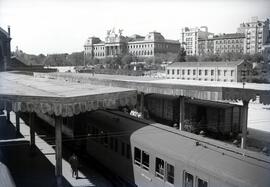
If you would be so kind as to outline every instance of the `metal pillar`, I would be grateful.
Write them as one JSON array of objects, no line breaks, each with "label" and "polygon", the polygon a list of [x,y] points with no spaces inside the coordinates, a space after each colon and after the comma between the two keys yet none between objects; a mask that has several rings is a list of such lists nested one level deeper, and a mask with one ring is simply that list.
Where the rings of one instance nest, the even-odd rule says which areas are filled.
[{"label": "metal pillar", "polygon": [[16,113],[16,133],[20,133],[20,120],[19,115],[20,114]]},{"label": "metal pillar", "polygon": [[35,114],[34,112],[30,112],[29,115],[29,121],[30,135],[30,145],[31,147],[35,146],[35,134],[34,127],[35,123],[34,125],[35,121]]},{"label": "metal pillar", "polygon": [[142,115],[142,118],[144,118],[144,94],[145,93],[141,92],[140,103],[140,111]]},{"label": "metal pillar", "polygon": [[184,120],[185,112],[185,100],[184,96],[180,96],[179,99],[179,130],[184,130],[184,122],[185,118]]},{"label": "metal pillar", "polygon": [[249,101],[244,100],[243,103],[242,115],[241,122],[242,129],[241,144],[241,148],[244,149],[245,149],[246,145],[247,133],[247,128],[248,112],[248,105]]},{"label": "metal pillar", "polygon": [[55,145],[56,158],[55,173],[57,182],[57,186],[62,186],[62,132],[63,118],[61,116],[57,116],[56,118],[55,116],[55,138],[56,136],[55,143],[56,147]]},{"label": "metal pillar", "polygon": [[10,122],[10,111],[8,110],[6,110],[7,114],[7,121]]}]

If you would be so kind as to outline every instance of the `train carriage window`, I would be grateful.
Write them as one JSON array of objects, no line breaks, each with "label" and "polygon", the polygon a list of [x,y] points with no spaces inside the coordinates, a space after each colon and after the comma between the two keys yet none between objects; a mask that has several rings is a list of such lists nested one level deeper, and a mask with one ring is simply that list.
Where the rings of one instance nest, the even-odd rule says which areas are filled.
[{"label": "train carriage window", "polygon": [[156,166],[155,173],[156,177],[161,178],[159,179],[164,179],[164,160],[160,159],[161,158],[156,158]]},{"label": "train carriage window", "polygon": [[141,150],[135,147],[134,150],[134,161],[136,165],[140,166],[141,162]]},{"label": "train carriage window", "polygon": [[184,187],[193,187],[194,179],[193,180],[193,175],[190,174],[186,172],[184,172]]},{"label": "train carriage window", "polygon": [[174,184],[174,166],[171,165],[167,163],[166,165],[167,171],[166,169],[167,172],[166,179],[169,183]]},{"label": "train carriage window", "polygon": [[109,142],[108,141],[108,135],[105,131],[104,136],[104,144],[107,148]]},{"label": "train carriage window", "polygon": [[126,158],[129,159],[130,159],[130,153],[131,151],[130,144],[125,145],[127,146],[126,149]]},{"label": "train carriage window", "polygon": [[110,137],[110,149],[114,150],[113,149],[114,139],[113,137]]},{"label": "train carriage window", "polygon": [[197,187],[207,187],[208,185],[207,181],[205,181],[199,178],[197,178]]},{"label": "train carriage window", "polygon": [[115,141],[114,150],[116,152],[118,152],[118,141],[115,137]]},{"label": "train carriage window", "polygon": [[121,155],[124,156],[125,156],[125,143],[123,142],[121,142]]},{"label": "train carriage window", "polygon": [[142,166],[145,170],[149,170],[149,154],[145,153],[147,152],[142,151]]}]

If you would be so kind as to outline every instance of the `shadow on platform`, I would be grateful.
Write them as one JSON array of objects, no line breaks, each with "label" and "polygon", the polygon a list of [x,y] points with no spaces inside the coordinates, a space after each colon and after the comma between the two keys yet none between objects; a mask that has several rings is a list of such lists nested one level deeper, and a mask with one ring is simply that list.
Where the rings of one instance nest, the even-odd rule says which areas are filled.
[{"label": "shadow on platform", "polygon": [[18,138],[23,138],[23,135],[21,133],[17,133],[15,129],[15,126],[9,122],[9,124],[6,119],[6,118],[7,117],[3,115],[1,116],[0,117],[0,140],[8,140]]}]

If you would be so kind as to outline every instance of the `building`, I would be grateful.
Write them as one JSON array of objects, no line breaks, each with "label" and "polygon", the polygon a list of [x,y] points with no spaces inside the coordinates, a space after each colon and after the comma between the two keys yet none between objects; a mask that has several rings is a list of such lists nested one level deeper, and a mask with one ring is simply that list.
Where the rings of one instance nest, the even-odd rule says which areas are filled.
[{"label": "building", "polygon": [[230,53],[228,52],[235,53],[239,53],[243,54],[244,52],[244,47],[245,35],[242,33],[233,33],[229,34],[215,35],[216,36],[210,35],[208,38],[204,39],[199,39],[198,42],[198,49],[199,55],[209,54],[213,54]]},{"label": "building", "polygon": [[268,39],[263,46],[263,54],[264,62],[269,63],[270,63],[270,29],[269,31],[269,35]]},{"label": "building", "polygon": [[186,27],[181,30],[180,39],[180,44],[185,48],[187,55],[199,55],[198,42],[200,39],[204,39],[206,40],[211,33],[208,32],[208,27],[204,26],[197,28],[199,27],[191,28]]},{"label": "building", "polygon": [[126,37],[122,35],[122,30],[119,30],[117,34],[114,29],[107,31],[107,36],[105,37],[105,41],[101,41],[98,37],[92,37],[88,38],[84,45],[85,53],[85,57],[90,58],[97,58],[116,57],[117,55],[130,54],[139,57],[152,57],[159,53],[167,53],[169,52],[174,53],[178,53],[180,48],[179,41],[175,40],[170,40],[166,39],[158,32],[150,32],[147,36],[133,35],[130,37]]},{"label": "building", "polygon": [[10,49],[10,43],[11,39],[10,34],[10,27],[8,27],[8,32],[7,32],[3,29],[0,26],[0,71],[6,71],[8,65],[10,61],[11,50]]},{"label": "building", "polygon": [[240,33],[244,33],[246,38],[244,45],[244,52],[245,54],[249,54],[262,53],[263,47],[263,46],[266,42],[268,40],[269,34],[269,19],[268,19],[264,21],[258,20],[258,17],[252,17],[250,22],[240,24],[240,28],[239,26],[238,31]]},{"label": "building", "polygon": [[244,81],[246,82],[250,82],[252,77],[251,71],[253,66],[243,60],[242,61],[210,62],[176,62],[171,64],[166,68],[166,72],[167,78],[173,79],[192,80],[211,81],[234,82],[240,82]]},{"label": "building", "polygon": [[244,53],[244,47],[245,35],[242,33],[230,33],[232,34],[227,34],[219,35],[214,37],[214,53],[218,54],[225,53],[230,53],[228,52],[235,53]]}]

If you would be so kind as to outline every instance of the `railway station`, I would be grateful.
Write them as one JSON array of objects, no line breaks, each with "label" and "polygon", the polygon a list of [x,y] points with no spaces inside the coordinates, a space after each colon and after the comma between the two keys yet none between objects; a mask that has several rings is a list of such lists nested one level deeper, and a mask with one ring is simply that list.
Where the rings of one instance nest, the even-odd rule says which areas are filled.
[{"label": "railway station", "polygon": [[[85,137],[90,135],[101,136],[100,141],[104,147],[109,147],[111,140],[104,130],[99,130],[99,124],[94,129],[91,127],[91,111],[108,110],[117,111],[123,109],[132,109],[136,108],[142,115],[143,119],[149,120],[154,119],[167,125],[169,129],[175,129],[179,132],[181,136],[187,136],[192,139],[198,138],[198,142],[202,141],[208,144],[216,144],[215,147],[224,149],[228,149],[225,145],[216,142],[210,139],[204,138],[203,140],[189,132],[201,131],[200,127],[204,125],[203,129],[213,133],[219,132],[228,135],[232,132],[240,134],[241,138],[241,149],[230,147],[233,151],[238,153],[247,157],[256,157],[266,160],[263,155],[258,155],[246,149],[248,107],[249,101],[258,99],[260,103],[270,104],[270,88],[263,85],[259,85],[246,84],[244,89],[242,84],[231,84],[216,86],[208,84],[184,82],[166,82],[166,80],[158,80],[150,78],[144,78],[120,76],[93,75],[87,74],[53,73],[34,73],[34,77],[13,72],[0,72],[0,94],[1,110],[6,112],[7,121],[10,121],[10,111],[16,114],[15,122],[16,130],[20,133],[20,118],[28,119],[29,131],[30,136],[29,140],[30,146],[35,146],[35,121],[38,117],[55,129],[55,158],[56,162],[55,169],[55,174],[59,186],[61,186],[63,177],[62,160],[62,134],[71,138],[79,135]],[[130,157],[134,150],[126,151],[131,149],[131,144],[119,144],[125,147],[123,154],[129,154],[125,157]],[[242,101],[242,105],[232,105],[227,102],[230,101]],[[113,117],[111,121],[116,124],[120,124],[118,117]],[[208,117],[216,111],[217,118],[215,119]],[[227,129],[225,124],[230,124]],[[155,119],[158,115],[161,119]],[[167,126],[163,129],[167,131]],[[115,142],[112,147],[116,147]],[[190,119],[189,123],[185,122]],[[90,125],[88,125],[90,119]]]}]

